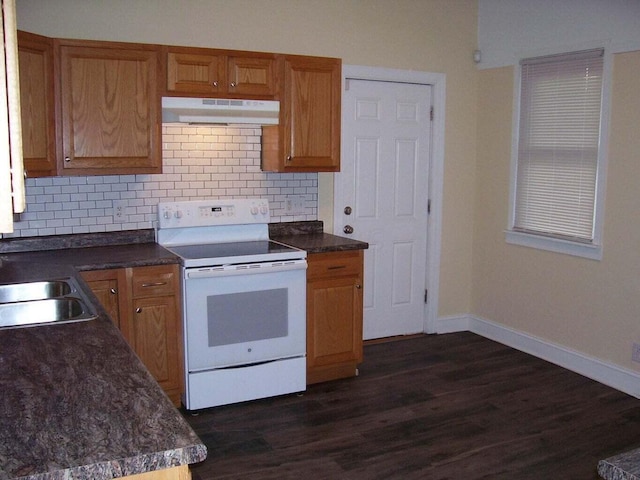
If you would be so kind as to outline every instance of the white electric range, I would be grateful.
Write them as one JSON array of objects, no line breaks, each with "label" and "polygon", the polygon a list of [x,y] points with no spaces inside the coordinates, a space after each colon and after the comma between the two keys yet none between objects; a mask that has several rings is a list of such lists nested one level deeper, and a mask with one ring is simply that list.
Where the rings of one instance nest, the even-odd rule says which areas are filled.
[{"label": "white electric range", "polygon": [[306,252],[270,240],[268,233],[270,214],[268,200],[261,199],[229,199],[160,203],[158,207],[158,243],[179,256],[182,266],[185,384],[184,406],[188,411],[306,390]]}]

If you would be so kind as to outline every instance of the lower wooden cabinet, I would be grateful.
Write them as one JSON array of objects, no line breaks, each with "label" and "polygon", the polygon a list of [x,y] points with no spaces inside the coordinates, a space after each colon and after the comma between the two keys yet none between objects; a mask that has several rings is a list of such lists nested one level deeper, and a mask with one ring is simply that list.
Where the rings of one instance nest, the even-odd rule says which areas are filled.
[{"label": "lower wooden cabinet", "polygon": [[124,480],[191,480],[192,477],[188,465],[183,465],[139,474],[121,477]]},{"label": "lower wooden cabinet", "polygon": [[363,321],[363,297],[362,293],[363,275],[363,250],[346,251],[312,254],[308,254],[307,287],[307,383],[311,384],[341,378],[357,375],[357,365],[362,361],[363,353],[362,325]]},{"label": "lower wooden cabinet", "polygon": [[182,390],[182,347],[180,301],[180,274],[178,265],[152,266],[82,272],[83,277],[130,345],[176,406],[180,406],[180,397]]}]

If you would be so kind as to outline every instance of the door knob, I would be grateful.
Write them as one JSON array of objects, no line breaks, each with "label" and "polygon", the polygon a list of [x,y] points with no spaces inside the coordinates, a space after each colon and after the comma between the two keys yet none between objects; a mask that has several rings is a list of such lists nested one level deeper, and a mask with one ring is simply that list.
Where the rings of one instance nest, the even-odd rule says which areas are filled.
[{"label": "door knob", "polygon": [[352,212],[352,208],[350,206],[346,206],[344,209],[344,214],[346,215],[350,215]]},{"label": "door knob", "polygon": [[348,225],[345,225],[343,229],[343,232],[346,234],[352,234],[354,230],[352,226]]}]

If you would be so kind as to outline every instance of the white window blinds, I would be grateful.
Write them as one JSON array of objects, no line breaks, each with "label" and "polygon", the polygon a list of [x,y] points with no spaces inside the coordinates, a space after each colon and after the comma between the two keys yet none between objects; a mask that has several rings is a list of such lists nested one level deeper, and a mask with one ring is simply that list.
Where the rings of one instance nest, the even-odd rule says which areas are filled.
[{"label": "white window blinds", "polygon": [[514,230],[590,243],[594,237],[594,222],[603,76],[603,49],[528,59],[521,61],[521,86],[519,131],[514,218]]},{"label": "white window blinds", "polygon": [[17,35],[15,13],[15,0],[1,0],[2,8],[2,20],[0,24],[0,37],[2,44],[0,51],[0,233],[13,232],[13,213],[18,213],[24,211],[25,206],[21,127],[18,64]]}]

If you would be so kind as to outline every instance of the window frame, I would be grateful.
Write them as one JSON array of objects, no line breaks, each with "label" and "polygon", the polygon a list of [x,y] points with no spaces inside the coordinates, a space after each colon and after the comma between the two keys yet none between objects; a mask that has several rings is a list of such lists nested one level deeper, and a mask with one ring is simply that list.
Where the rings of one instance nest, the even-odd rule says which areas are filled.
[{"label": "window frame", "polygon": [[596,260],[601,260],[603,253],[603,241],[604,207],[609,130],[610,106],[610,90],[612,75],[612,55],[609,46],[600,44],[562,51],[545,52],[534,54],[522,55],[521,59],[572,53],[591,49],[604,48],[602,93],[600,115],[600,126],[596,173],[593,236],[593,241],[587,242],[522,231],[514,229],[516,210],[516,192],[520,122],[520,109],[522,68],[519,62],[514,69],[514,81],[511,156],[508,220],[508,226],[505,232],[506,243]]}]

